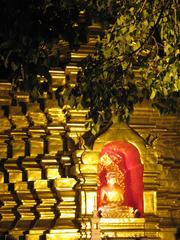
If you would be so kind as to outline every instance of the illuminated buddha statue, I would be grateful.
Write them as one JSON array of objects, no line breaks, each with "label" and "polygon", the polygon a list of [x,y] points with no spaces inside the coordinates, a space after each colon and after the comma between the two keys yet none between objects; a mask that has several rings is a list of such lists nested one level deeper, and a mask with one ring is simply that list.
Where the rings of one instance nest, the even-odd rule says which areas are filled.
[{"label": "illuminated buddha statue", "polygon": [[107,181],[107,185],[103,186],[101,190],[100,200],[101,202],[101,206],[110,206],[108,207],[114,206],[118,206],[122,205],[122,204],[124,200],[123,191],[122,187],[119,187],[121,186],[117,184],[117,176],[116,172],[110,172],[106,174]]},{"label": "illuminated buddha statue", "polygon": [[121,187],[118,183],[117,177],[118,177],[116,172],[110,172],[106,174],[107,181],[107,185],[101,188],[100,199],[100,206],[98,210],[101,217],[114,218],[125,218],[134,217],[133,208],[125,205],[123,205],[124,199],[124,189],[123,184]]}]

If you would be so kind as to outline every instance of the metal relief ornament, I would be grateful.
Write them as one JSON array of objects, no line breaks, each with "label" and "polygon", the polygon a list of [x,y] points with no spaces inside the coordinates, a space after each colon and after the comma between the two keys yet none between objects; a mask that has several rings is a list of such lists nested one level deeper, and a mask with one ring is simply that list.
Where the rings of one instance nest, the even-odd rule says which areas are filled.
[{"label": "metal relief ornament", "polygon": [[101,185],[100,174],[103,170],[104,171],[107,173],[112,172],[116,173],[116,179],[117,183],[121,188],[121,189],[124,194],[125,188],[125,182],[124,184],[125,176],[125,171],[121,170],[118,164],[118,159],[119,157],[119,161],[121,161],[121,157],[119,154],[117,159],[115,156],[109,157],[108,153],[105,153],[105,155],[104,153],[100,159],[99,163],[98,180],[98,186],[100,186]]}]

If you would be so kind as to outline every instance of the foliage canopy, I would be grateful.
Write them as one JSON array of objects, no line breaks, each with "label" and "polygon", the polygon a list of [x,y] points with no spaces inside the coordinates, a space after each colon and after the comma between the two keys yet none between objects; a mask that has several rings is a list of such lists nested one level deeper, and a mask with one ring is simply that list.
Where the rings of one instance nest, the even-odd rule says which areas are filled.
[{"label": "foliage canopy", "polygon": [[[88,56],[81,64],[82,71],[78,74],[77,83],[77,87],[66,86],[70,91],[62,91],[62,96],[70,101],[70,104],[78,108],[90,108],[92,115],[96,122],[106,120],[112,110],[118,114],[121,119],[126,120],[128,119],[135,103],[148,99],[152,101],[153,106],[157,107],[163,113],[175,112],[179,111],[180,93],[179,66],[180,50],[179,46],[180,14],[180,9],[177,0],[106,0],[90,0],[86,1],[78,0],[32,0],[24,1],[2,0],[0,19],[0,67],[6,72],[10,73],[13,79],[17,79],[20,74],[23,79],[23,88],[31,90],[38,87],[36,79],[37,74],[44,75],[49,78],[48,71],[51,66],[62,67],[64,63],[60,61],[61,47],[57,48],[57,43],[61,40],[68,41],[71,49],[77,49],[81,43],[86,42],[88,38],[88,32],[87,27],[93,22],[97,22],[101,24],[102,28],[102,33],[99,37],[96,47],[96,54],[93,56]],[[83,20],[79,16],[83,11]]]}]

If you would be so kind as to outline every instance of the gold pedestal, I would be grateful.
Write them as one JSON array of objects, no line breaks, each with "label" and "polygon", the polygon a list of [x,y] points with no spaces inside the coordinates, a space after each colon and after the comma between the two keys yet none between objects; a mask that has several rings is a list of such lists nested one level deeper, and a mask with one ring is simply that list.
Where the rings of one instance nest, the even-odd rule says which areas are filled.
[{"label": "gold pedestal", "polygon": [[[144,237],[146,236],[145,231],[145,219],[143,218],[138,218],[140,219],[134,218],[102,218],[101,217],[100,222],[101,233],[103,237],[108,237],[114,239],[125,238],[123,239],[130,238]],[[130,228],[130,232],[129,230]]]}]

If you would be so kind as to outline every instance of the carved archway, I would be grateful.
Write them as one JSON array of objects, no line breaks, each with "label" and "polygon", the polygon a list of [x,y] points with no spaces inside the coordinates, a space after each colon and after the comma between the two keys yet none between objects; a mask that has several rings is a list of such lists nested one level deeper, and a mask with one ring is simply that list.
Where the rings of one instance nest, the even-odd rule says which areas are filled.
[{"label": "carved archway", "polygon": [[115,172],[117,175],[117,185],[120,186],[118,191],[122,191],[123,197],[122,206],[125,207],[125,206],[130,207],[139,212],[142,217],[143,213],[143,193],[144,189],[143,182],[143,164],[141,163],[139,151],[137,149],[134,145],[126,141],[122,141],[118,140],[119,141],[113,141],[109,143],[104,146],[100,153],[100,158],[98,166],[98,191],[97,189],[98,195],[98,207],[100,207],[102,203],[101,202],[102,189],[107,185],[106,175],[110,172]]}]

